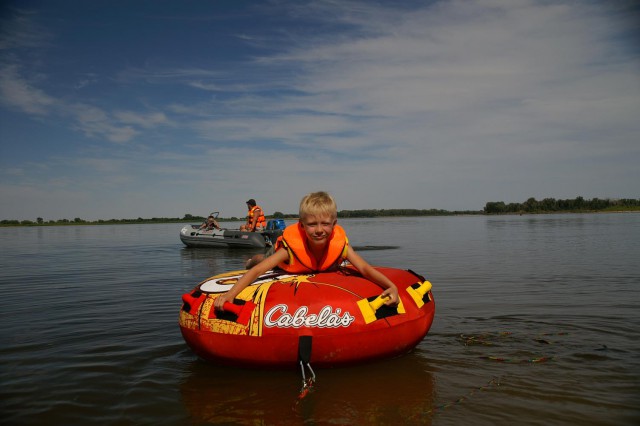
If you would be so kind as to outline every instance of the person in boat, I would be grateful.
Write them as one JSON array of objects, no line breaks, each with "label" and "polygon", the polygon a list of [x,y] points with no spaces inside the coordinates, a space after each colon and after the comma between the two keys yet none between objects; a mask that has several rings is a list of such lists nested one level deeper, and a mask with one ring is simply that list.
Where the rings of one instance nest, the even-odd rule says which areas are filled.
[{"label": "person in boat", "polygon": [[321,191],[308,194],[301,201],[299,211],[299,222],[287,227],[277,241],[271,254],[254,259],[257,264],[253,265],[229,290],[216,298],[214,304],[215,308],[220,310],[225,302],[232,302],[239,293],[266,271],[276,268],[295,274],[312,273],[337,270],[345,259],[350,262],[364,277],[384,289],[382,296],[386,305],[397,305],[399,299],[397,287],[392,281],[365,261],[349,244],[344,229],[337,224],[337,207],[333,198],[327,192]]},{"label": "person in boat", "polygon": [[210,230],[214,229],[214,228],[219,230],[220,228],[219,224],[218,223],[215,219],[213,215],[210,215],[207,219],[199,228],[199,229]]},{"label": "person in boat", "polygon": [[248,208],[248,212],[246,224],[242,225],[240,228],[241,231],[248,231],[250,232],[263,230],[266,226],[266,219],[263,211],[261,207],[257,205],[255,199],[249,199],[246,203]]}]

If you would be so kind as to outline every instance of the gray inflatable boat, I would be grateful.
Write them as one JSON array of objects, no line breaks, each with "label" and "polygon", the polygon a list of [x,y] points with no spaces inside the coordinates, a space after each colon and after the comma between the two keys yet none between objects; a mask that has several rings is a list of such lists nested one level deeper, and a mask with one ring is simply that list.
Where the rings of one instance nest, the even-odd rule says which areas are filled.
[{"label": "gray inflatable boat", "polygon": [[226,229],[214,229],[210,230],[200,229],[200,225],[187,225],[182,228],[180,232],[180,239],[187,247],[228,247],[251,248],[263,248],[268,247],[274,244],[285,228],[285,222],[281,219],[270,219],[267,224],[267,228],[263,231],[252,232]]}]

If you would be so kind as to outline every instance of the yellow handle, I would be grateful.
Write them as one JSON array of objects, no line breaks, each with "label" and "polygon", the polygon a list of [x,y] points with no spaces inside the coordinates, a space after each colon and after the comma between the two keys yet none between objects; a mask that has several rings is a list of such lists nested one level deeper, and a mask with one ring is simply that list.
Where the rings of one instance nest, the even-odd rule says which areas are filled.
[{"label": "yellow handle", "polygon": [[[376,311],[384,305],[389,298],[388,296],[384,297],[380,295],[370,302],[366,299],[363,299],[356,302],[363,316],[365,323],[368,324],[376,320]],[[404,306],[401,300],[399,300],[398,305],[394,307],[398,314],[402,314],[406,313]]]},{"label": "yellow handle", "polygon": [[418,307],[421,308],[424,304],[423,298],[425,294],[426,294],[432,289],[432,284],[428,281],[424,281],[419,287],[415,289],[411,287],[407,287],[407,291],[413,299]]},{"label": "yellow handle", "polygon": [[371,307],[374,311],[376,311],[381,307],[384,305],[385,301],[388,298],[383,298],[382,295],[381,295],[369,303]]},{"label": "yellow handle", "polygon": [[432,284],[428,281],[424,281],[416,290],[417,292],[423,296],[432,289]]},{"label": "yellow handle", "polygon": [[380,294],[377,298],[370,302],[366,299],[359,300],[357,303],[360,309],[366,324],[368,324],[376,320],[376,311],[384,304],[385,300]]}]

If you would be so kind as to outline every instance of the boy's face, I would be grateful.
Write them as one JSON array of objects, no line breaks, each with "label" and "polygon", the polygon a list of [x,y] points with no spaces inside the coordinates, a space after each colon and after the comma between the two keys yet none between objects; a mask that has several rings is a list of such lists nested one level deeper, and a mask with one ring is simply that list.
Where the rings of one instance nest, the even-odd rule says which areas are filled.
[{"label": "boy's face", "polygon": [[336,223],[338,220],[330,215],[319,214],[321,215],[307,215],[299,220],[307,236],[309,243],[310,244],[318,247],[326,245]]}]

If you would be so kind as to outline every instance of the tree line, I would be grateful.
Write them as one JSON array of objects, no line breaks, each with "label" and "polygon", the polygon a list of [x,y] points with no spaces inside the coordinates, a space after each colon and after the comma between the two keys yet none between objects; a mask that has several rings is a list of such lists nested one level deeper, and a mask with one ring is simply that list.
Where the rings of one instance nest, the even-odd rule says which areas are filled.
[{"label": "tree line", "polygon": [[482,211],[450,211],[439,209],[365,209],[361,210],[342,210],[338,212],[338,218],[362,218],[385,217],[402,217],[425,216],[441,216],[467,214],[482,214]]},{"label": "tree line", "polygon": [[[338,218],[364,218],[387,217],[403,217],[426,216],[441,216],[467,214],[481,214],[484,212],[480,210],[467,211],[450,211],[439,209],[362,209],[358,210],[341,210],[337,212]],[[298,214],[285,214],[281,212],[275,212],[272,217],[286,219],[298,218]]]},{"label": "tree line", "polygon": [[[97,225],[120,224],[162,223],[199,222],[204,222],[206,218],[202,216],[196,216],[189,214],[185,214],[184,218],[169,218],[163,217],[143,218],[139,217],[136,219],[114,219],[90,221],[79,218],[78,217],[72,220],[67,219],[45,220],[41,217],[38,217],[35,222],[30,220],[4,220],[0,221],[0,226],[15,226],[60,225]],[[230,218],[217,220],[241,220],[234,217]]]},{"label": "tree line", "polygon": [[624,211],[640,210],[640,199],[603,199],[595,198],[587,200],[580,196],[573,199],[561,199],[547,198],[538,201],[534,198],[530,198],[522,203],[511,203],[507,204],[501,201],[495,202],[487,202],[482,212],[488,214],[539,213],[572,212]]},{"label": "tree line", "polygon": [[[459,215],[544,213],[578,212],[617,211],[640,211],[640,199],[604,199],[594,198],[588,201],[581,196],[574,199],[562,199],[546,198],[539,201],[532,197],[522,203],[506,203],[502,201],[487,202],[483,210],[450,211],[439,209],[376,209],[342,210],[337,213],[339,218],[407,217],[420,216],[436,216]],[[148,219],[139,217],[135,219],[116,219],[89,221],[77,217],[72,220],[66,219],[48,220],[38,217],[35,221],[27,220],[0,220],[0,226],[34,226],[57,225],[92,225],[158,223],[176,223],[187,222],[200,223],[205,221],[206,217],[193,215],[187,213],[181,218],[156,217]],[[278,211],[266,218],[289,219],[296,219],[298,214],[287,214]],[[218,218],[219,221],[235,221],[244,220],[244,218],[231,217],[227,218]]]}]

